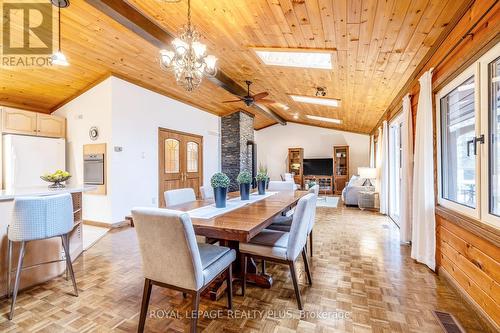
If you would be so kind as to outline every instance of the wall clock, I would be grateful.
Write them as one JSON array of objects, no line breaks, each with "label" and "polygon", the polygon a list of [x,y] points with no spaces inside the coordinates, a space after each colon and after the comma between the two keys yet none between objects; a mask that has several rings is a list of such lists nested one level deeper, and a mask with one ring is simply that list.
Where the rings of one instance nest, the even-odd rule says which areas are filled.
[{"label": "wall clock", "polygon": [[94,141],[98,139],[99,135],[99,131],[97,127],[93,126],[95,127],[91,127],[89,131],[89,135],[90,139]]}]

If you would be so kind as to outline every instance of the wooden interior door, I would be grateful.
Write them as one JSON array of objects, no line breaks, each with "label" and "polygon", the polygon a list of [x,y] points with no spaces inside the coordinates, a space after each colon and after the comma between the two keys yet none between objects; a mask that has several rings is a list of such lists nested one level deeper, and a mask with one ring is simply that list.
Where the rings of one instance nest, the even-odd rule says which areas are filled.
[{"label": "wooden interior door", "polygon": [[159,207],[165,207],[164,192],[168,190],[190,187],[194,190],[197,196],[199,196],[199,188],[202,184],[202,167],[203,163],[202,154],[203,141],[201,136],[164,129],[159,129]]}]

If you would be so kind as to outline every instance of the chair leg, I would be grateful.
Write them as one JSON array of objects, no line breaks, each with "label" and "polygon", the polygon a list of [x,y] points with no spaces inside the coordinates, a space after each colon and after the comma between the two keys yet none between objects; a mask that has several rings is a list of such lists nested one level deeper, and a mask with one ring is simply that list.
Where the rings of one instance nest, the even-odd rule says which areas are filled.
[{"label": "chair leg", "polygon": [[69,274],[71,278],[74,290],[74,294],[77,298],[78,296],[78,291],[75,277],[71,259],[70,255],[69,238],[69,234],[66,234],[61,236],[63,248],[64,248],[66,260],[66,269]]},{"label": "chair leg", "polygon": [[12,252],[13,242],[10,240],[8,240],[8,262],[7,281],[7,298],[10,298],[11,292],[11,282],[12,262]]},{"label": "chair leg", "polygon": [[232,264],[230,264],[227,270],[227,306],[229,310],[232,310],[232,298],[233,294],[232,279]]},{"label": "chair leg", "polygon": [[312,259],[313,255],[313,232],[312,229],[309,235],[310,240],[309,241],[310,251],[310,255]]},{"label": "chair leg", "polygon": [[143,293],[141,309],[139,323],[138,329],[138,333],[140,333],[144,332],[145,322],[149,303],[151,294],[152,286],[151,280],[146,278],[145,280]]},{"label": "chair leg", "polygon": [[299,287],[296,274],[295,263],[292,261],[289,262],[290,271],[292,278],[293,283],[296,296],[297,303],[298,307],[299,310],[303,310]]},{"label": "chair leg", "polygon": [[196,333],[197,331],[197,323],[199,307],[200,299],[200,293],[198,290],[193,296],[193,314],[191,322],[191,333]]},{"label": "chair leg", "polygon": [[262,267],[262,275],[266,275],[266,261],[264,260],[263,259],[261,263]]},{"label": "chair leg", "polygon": [[311,276],[309,264],[305,247],[304,248],[302,251],[302,255],[304,263],[306,274],[308,279],[309,285],[312,285],[312,276]]},{"label": "chair leg", "polygon": [[242,254],[243,258],[243,273],[242,290],[242,296],[245,296],[246,287],[247,271],[247,258],[246,254]]},{"label": "chair leg", "polygon": [[12,320],[14,313],[16,299],[19,288],[20,278],[23,262],[24,259],[26,242],[24,241],[22,242],[21,243],[21,247],[19,255],[18,264],[17,268],[16,275],[12,297],[11,307],[9,315],[9,320]]}]

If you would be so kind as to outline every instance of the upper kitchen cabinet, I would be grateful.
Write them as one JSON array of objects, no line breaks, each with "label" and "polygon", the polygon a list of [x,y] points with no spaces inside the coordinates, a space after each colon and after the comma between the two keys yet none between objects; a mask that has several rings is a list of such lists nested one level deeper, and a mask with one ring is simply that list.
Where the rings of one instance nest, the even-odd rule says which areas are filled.
[{"label": "upper kitchen cabinet", "polygon": [[64,118],[54,116],[50,115],[41,114],[37,114],[37,136],[54,137],[60,137],[65,138],[65,131],[66,123]]},{"label": "upper kitchen cabinet", "polygon": [[20,134],[37,135],[37,113],[33,112],[26,111],[14,109],[4,109],[2,113],[2,131],[5,133]]},{"label": "upper kitchen cabinet", "polygon": [[49,137],[64,138],[65,136],[66,123],[64,118],[54,116],[45,114],[15,109],[5,108],[2,112],[2,132],[5,133],[31,135]]}]

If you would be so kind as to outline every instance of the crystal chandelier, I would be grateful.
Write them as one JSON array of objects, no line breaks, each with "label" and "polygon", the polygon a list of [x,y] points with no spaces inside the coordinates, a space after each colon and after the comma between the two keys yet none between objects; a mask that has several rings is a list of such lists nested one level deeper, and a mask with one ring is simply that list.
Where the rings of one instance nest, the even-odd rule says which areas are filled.
[{"label": "crystal chandelier", "polygon": [[160,50],[160,64],[163,69],[171,69],[174,73],[176,78],[177,84],[183,86],[186,90],[190,92],[197,88],[201,83],[204,75],[213,76],[216,74],[216,64],[217,58],[212,55],[207,55],[206,50],[206,45],[200,42],[201,35],[195,28],[191,26],[191,11],[190,0],[188,0],[188,22],[180,32],[180,36],[172,41],[172,46],[173,50]]}]

